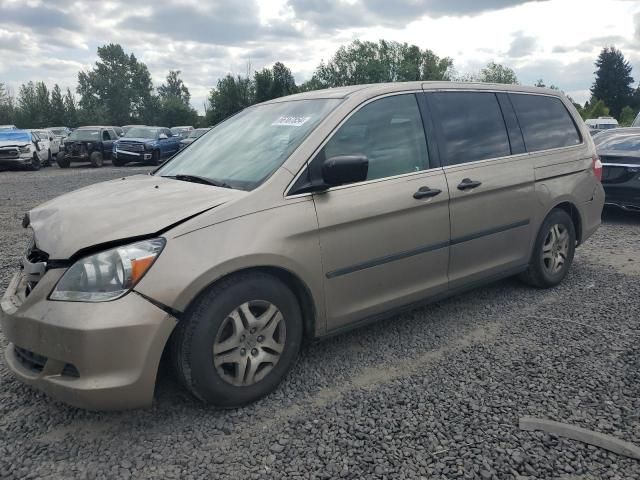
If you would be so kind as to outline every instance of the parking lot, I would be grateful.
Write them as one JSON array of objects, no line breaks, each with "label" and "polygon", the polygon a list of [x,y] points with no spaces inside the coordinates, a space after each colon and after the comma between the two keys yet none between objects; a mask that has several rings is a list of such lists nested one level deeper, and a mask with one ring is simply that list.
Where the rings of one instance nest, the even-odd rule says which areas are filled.
[{"label": "parking lot", "polygon": [[[640,446],[640,215],[605,210],[603,226],[577,253],[570,276],[558,289],[536,290],[509,279],[334,338],[305,346],[292,372],[276,392],[256,404],[241,409],[219,410],[202,405],[179,387],[165,368],[160,372],[152,409],[112,413],[87,412],[62,405],[16,381],[0,359],[0,478],[454,478],[511,479],[524,478],[619,479],[640,478],[640,462],[580,443],[540,432],[524,432],[517,427],[520,416],[528,415],[562,421],[612,435]],[[0,172],[0,292],[5,289],[26,246],[27,235],[20,225],[24,212],[44,201],[90,183],[148,171],[147,167],[92,169],[75,165],[69,169],[48,168],[37,172]]]}]

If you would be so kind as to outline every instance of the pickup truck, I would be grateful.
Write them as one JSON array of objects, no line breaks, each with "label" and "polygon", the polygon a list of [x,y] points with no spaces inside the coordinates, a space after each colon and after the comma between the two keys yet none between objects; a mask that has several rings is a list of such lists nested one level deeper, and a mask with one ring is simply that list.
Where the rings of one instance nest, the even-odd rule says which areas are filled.
[{"label": "pickup truck", "polygon": [[173,135],[169,128],[161,127],[137,126],[129,129],[124,136],[114,143],[113,147],[112,162],[114,166],[122,166],[130,162],[142,162],[157,165],[174,155],[180,148],[180,143],[181,137]]},{"label": "pickup truck", "polygon": [[107,126],[88,126],[75,129],[64,141],[64,148],[56,157],[56,161],[60,168],[68,168],[72,162],[90,162],[92,167],[97,168],[101,167],[105,159],[111,158],[114,140],[119,137],[112,128]]}]

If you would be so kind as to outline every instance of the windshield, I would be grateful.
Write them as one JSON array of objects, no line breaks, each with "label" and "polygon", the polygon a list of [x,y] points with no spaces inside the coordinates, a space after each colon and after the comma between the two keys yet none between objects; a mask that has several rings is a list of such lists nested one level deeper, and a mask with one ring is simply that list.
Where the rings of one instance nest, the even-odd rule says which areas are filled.
[{"label": "windshield", "polygon": [[616,128],[619,126],[616,124],[606,123],[608,124],[599,124],[594,128],[603,129],[607,129]]},{"label": "windshield", "polygon": [[64,135],[66,133],[64,129],[54,129],[50,130],[55,134],[53,135]]},{"label": "windshield", "polygon": [[145,127],[132,127],[127,130],[123,138],[139,138],[152,139],[156,139],[157,129],[153,128]]},{"label": "windshield", "polygon": [[100,129],[77,129],[70,134],[67,138],[68,140],[91,141],[100,141]]},{"label": "windshield", "polygon": [[31,142],[31,135],[27,132],[11,130],[6,129],[0,131],[0,141],[5,142],[9,141],[22,142]]},{"label": "windshield", "polygon": [[154,174],[164,176],[191,175],[204,177],[222,182],[234,188],[250,190],[258,186],[280,166],[329,112],[339,104],[341,100],[333,99],[315,99],[275,103],[250,107],[219,124],[199,140],[177,155]]},{"label": "windshield", "polygon": [[608,138],[598,144],[598,151],[611,151],[613,150],[629,152],[638,152],[640,156],[640,135],[615,135]]},{"label": "windshield", "polygon": [[209,129],[197,129],[190,132],[187,138],[198,138],[205,134],[208,130]]}]

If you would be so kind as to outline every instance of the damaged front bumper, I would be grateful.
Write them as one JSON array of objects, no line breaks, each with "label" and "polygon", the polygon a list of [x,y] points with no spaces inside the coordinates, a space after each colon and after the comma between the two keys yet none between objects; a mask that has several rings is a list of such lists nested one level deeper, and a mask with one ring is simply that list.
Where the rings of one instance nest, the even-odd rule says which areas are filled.
[{"label": "damaged front bumper", "polygon": [[116,149],[113,153],[114,158],[122,160],[132,161],[136,161],[151,160],[152,158],[152,152],[135,152],[123,150]]},{"label": "damaged front bumper", "polygon": [[118,300],[96,303],[49,301],[47,297],[66,269],[50,269],[32,288],[24,269],[14,276],[0,303],[0,326],[9,343],[5,355],[8,366],[20,380],[63,402],[82,408],[93,410],[115,410],[144,407],[152,403],[158,365],[165,345],[176,323],[176,319],[135,292],[131,292]]}]

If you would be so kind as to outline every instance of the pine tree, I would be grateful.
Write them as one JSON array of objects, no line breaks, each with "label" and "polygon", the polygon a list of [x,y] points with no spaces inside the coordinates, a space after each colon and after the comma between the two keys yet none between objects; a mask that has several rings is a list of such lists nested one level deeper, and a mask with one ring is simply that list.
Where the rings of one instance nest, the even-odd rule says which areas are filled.
[{"label": "pine tree", "polygon": [[594,65],[598,68],[595,72],[596,78],[591,90],[592,97],[596,99],[601,100],[609,107],[611,114],[618,119],[622,110],[627,105],[632,104],[633,98],[633,90],[631,86],[634,81],[630,74],[632,69],[631,65],[625,59],[621,51],[613,47],[604,47]]}]

